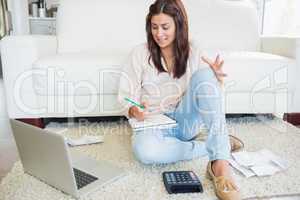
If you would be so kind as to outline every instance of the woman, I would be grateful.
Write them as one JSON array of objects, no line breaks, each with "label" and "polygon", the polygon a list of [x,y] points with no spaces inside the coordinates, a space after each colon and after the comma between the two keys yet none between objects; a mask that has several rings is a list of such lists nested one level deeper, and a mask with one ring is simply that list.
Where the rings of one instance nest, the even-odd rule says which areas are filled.
[{"label": "woman", "polygon": [[[179,125],[173,129],[149,129],[133,133],[132,139],[133,151],[137,159],[145,164],[164,163],[169,163],[196,158],[208,155],[209,159],[207,173],[213,181],[217,197],[221,199],[240,199],[239,192],[230,175],[230,170],[228,162],[231,148],[224,114],[221,109],[222,99],[221,84],[224,74],[221,68],[223,63],[218,55],[214,62],[202,57],[196,44],[189,41],[187,16],[181,0],[157,0],[150,6],[146,21],[147,44],[140,45],[133,49],[124,67],[124,73],[120,79],[119,101],[124,104],[124,97],[129,98],[137,102],[141,102],[145,106],[144,110],[130,104],[126,104],[126,110],[125,114],[128,118],[145,119],[150,112],[148,111],[163,113],[176,120]],[[198,133],[204,125],[208,131],[207,138],[204,142],[197,139]],[[232,137],[232,144],[238,143]]]}]

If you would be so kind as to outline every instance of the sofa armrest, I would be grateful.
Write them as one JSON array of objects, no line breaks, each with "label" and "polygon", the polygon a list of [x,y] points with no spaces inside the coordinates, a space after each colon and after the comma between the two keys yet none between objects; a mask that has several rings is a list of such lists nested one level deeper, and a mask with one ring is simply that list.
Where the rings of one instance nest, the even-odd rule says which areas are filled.
[{"label": "sofa armrest", "polygon": [[[8,111],[10,117],[15,117],[26,116],[26,114],[18,108],[16,101],[20,100],[22,105],[25,104],[31,104],[35,105],[35,94],[33,89],[32,80],[32,64],[38,59],[47,55],[56,54],[57,50],[57,41],[56,36],[36,35],[23,35],[21,36],[8,36],[4,38],[0,41],[1,55],[2,65],[4,84],[6,95]],[[16,96],[16,91],[19,95],[19,100]]]},{"label": "sofa armrest", "polygon": [[261,51],[263,52],[275,54],[288,57],[294,59],[295,59],[296,63],[295,64],[295,71],[292,72],[295,74],[288,78],[292,78],[292,83],[295,88],[293,96],[292,107],[289,112],[300,112],[300,87],[298,81],[299,80],[298,76],[300,73],[300,37],[288,36],[264,36],[262,37],[261,38]]},{"label": "sofa armrest", "polygon": [[300,37],[290,36],[286,36],[282,35],[284,36],[261,36],[261,52],[269,53],[287,57],[292,58],[299,60],[300,58]]},{"label": "sofa armrest", "polygon": [[31,68],[31,65],[39,58],[48,55],[55,54],[57,51],[57,43],[56,36],[36,35],[25,35],[23,36],[8,36],[4,38],[0,41],[1,53],[2,63],[4,74],[5,76],[9,76],[11,72],[15,73],[24,71]]}]

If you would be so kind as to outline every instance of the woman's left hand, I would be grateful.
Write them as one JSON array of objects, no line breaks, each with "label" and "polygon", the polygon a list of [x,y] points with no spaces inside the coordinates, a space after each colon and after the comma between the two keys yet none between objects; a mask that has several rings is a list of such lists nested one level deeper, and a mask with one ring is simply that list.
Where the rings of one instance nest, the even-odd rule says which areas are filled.
[{"label": "woman's left hand", "polygon": [[218,81],[221,83],[223,83],[223,78],[227,76],[228,75],[224,73],[222,69],[223,63],[224,65],[224,60],[221,60],[219,55],[218,54],[214,62],[208,58],[206,57],[201,57],[202,61],[208,64],[214,72]]}]

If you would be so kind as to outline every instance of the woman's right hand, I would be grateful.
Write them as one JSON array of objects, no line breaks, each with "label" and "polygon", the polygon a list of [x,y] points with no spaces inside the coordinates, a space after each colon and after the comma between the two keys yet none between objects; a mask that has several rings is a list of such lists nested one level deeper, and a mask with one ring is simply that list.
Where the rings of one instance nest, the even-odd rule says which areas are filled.
[{"label": "woman's right hand", "polygon": [[212,61],[211,59],[205,57],[201,57],[202,61],[208,64],[215,74],[216,77],[218,81],[222,84],[223,84],[223,78],[227,76],[228,75],[224,73],[222,67],[224,63],[224,60],[221,60],[219,55],[218,54],[215,60],[216,61]]},{"label": "woman's right hand", "polygon": [[143,121],[145,119],[147,111],[147,108],[148,106],[146,102],[142,102],[144,103],[140,103],[146,108],[144,109],[142,109],[136,106],[131,106],[129,109],[128,113],[130,118],[132,118],[132,117],[137,119],[139,121]]}]

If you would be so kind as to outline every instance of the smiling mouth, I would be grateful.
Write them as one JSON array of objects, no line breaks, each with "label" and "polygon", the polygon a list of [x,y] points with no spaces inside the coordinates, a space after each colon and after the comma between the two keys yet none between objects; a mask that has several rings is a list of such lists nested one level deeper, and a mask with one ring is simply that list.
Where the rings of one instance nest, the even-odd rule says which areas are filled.
[{"label": "smiling mouth", "polygon": [[166,41],[168,39],[157,39],[159,43],[162,43]]}]

